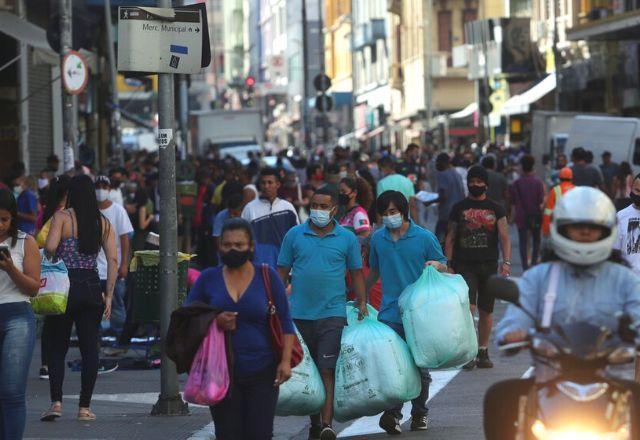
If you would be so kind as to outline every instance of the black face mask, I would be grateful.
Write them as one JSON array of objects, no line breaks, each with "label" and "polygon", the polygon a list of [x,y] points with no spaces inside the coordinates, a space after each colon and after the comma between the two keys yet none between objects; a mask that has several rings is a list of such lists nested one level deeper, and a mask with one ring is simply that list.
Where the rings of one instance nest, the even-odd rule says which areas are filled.
[{"label": "black face mask", "polygon": [[630,194],[630,198],[634,205],[639,206],[640,206],[640,195],[634,194],[636,193],[631,192]]},{"label": "black face mask", "polygon": [[339,205],[345,206],[348,205],[348,204],[350,200],[350,195],[348,194],[339,194]]},{"label": "black face mask", "polygon": [[475,197],[479,197],[485,193],[487,189],[486,185],[484,186],[468,185],[468,189],[470,194]]},{"label": "black face mask", "polygon": [[236,268],[241,266],[253,258],[253,254],[252,250],[240,251],[233,249],[224,253],[220,253],[221,261],[222,259],[223,264],[231,268]]}]

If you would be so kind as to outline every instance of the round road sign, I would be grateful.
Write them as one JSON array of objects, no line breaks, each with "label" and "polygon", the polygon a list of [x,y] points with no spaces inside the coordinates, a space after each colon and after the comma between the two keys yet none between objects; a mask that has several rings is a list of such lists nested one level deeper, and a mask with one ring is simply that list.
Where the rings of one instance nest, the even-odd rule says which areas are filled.
[{"label": "round road sign", "polygon": [[331,86],[331,78],[326,75],[327,74],[321,73],[316,76],[313,81],[313,84],[316,90],[320,92],[324,92],[328,90]]},{"label": "round road sign", "polygon": [[62,77],[64,86],[69,94],[79,94],[83,92],[87,84],[89,77],[89,71],[87,63],[82,55],[76,51],[69,51],[64,57],[62,63]]}]

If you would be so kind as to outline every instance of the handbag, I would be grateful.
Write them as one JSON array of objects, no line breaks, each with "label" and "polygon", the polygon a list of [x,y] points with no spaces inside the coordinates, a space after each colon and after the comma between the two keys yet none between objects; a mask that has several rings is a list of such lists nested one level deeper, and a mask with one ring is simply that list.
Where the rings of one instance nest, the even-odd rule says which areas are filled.
[{"label": "handbag", "polygon": [[[268,311],[269,327],[272,344],[276,355],[276,359],[280,362],[284,346],[284,335],[281,322],[274,302],[269,271],[269,266],[266,264],[262,264],[262,274],[268,302]],[[295,337],[291,357],[291,368],[295,368],[302,361],[304,354],[303,349],[297,337]]]},{"label": "handbag", "polygon": [[65,264],[61,259],[54,263],[46,257],[44,251],[41,251],[41,281],[39,291],[36,297],[30,299],[34,313],[42,315],[60,315],[66,312],[70,288],[70,282],[67,269]]}]

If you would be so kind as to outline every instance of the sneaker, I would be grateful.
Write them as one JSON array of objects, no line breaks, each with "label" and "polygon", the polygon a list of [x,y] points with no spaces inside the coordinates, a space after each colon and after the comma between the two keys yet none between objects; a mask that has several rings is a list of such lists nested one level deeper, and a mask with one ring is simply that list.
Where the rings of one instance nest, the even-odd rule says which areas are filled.
[{"label": "sneaker", "polygon": [[114,361],[104,360],[100,359],[98,369],[98,374],[105,374],[110,373],[118,369],[118,363]]},{"label": "sneaker", "polygon": [[320,434],[320,440],[334,440],[338,437],[335,431],[332,427],[331,425],[325,425],[322,429],[321,433]]},{"label": "sneaker", "polygon": [[429,416],[426,415],[422,416],[412,416],[411,421],[411,428],[410,426],[411,431],[426,431],[428,428],[428,417]]},{"label": "sneaker", "polygon": [[103,349],[103,354],[108,357],[117,357],[122,356],[122,355],[127,353],[128,349],[127,348],[107,347]]},{"label": "sneaker", "polygon": [[48,380],[49,378],[49,372],[47,367],[41,367],[39,371],[39,378],[43,380]]},{"label": "sneaker", "polygon": [[309,433],[308,438],[310,440],[316,440],[321,438],[322,426],[318,425],[314,425],[312,424],[309,429]]},{"label": "sneaker", "polygon": [[402,433],[398,418],[396,418],[392,413],[386,412],[381,416],[379,423],[380,428],[384,430],[387,434],[392,435],[398,435]]},{"label": "sneaker", "polygon": [[488,353],[488,349],[484,348],[485,349],[479,349],[478,354],[477,363],[477,367],[480,368],[486,369],[491,368],[493,368],[493,363],[490,359]]},{"label": "sneaker", "polygon": [[475,358],[473,359],[463,366],[463,369],[467,371],[472,371],[476,366],[476,360]]}]

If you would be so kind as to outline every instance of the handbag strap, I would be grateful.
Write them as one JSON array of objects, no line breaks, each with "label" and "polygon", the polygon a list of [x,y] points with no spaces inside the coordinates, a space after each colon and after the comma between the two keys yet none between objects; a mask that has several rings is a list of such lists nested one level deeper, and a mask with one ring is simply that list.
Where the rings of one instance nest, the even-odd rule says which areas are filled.
[{"label": "handbag strap", "polygon": [[262,276],[265,288],[265,290],[268,302],[268,313],[272,315],[276,314],[276,309],[273,297],[272,290],[269,268],[268,264],[262,263],[261,268]]},{"label": "handbag strap", "polygon": [[547,291],[544,297],[544,305],[541,326],[544,329],[549,329],[551,325],[553,311],[557,295],[557,289],[561,267],[561,263],[553,263],[551,267]]}]

